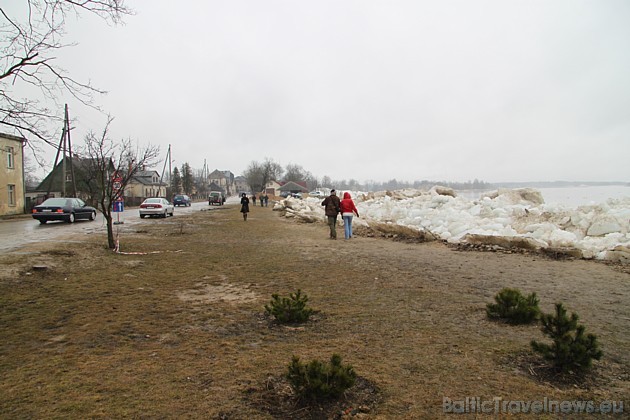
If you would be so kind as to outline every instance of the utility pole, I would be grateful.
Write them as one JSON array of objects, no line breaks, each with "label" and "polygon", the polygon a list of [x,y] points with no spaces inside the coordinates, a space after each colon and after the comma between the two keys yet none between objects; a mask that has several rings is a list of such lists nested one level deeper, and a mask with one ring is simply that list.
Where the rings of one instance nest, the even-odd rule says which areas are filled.
[{"label": "utility pole", "polygon": [[[162,184],[162,182],[165,177],[166,164],[168,163],[169,169],[168,179],[167,190],[172,189],[171,172],[172,163],[171,154],[171,145],[169,144],[167,155],[163,169],[160,179],[160,184]],[[168,194],[168,191],[166,191],[165,194]]]},{"label": "utility pole", "polygon": [[202,171],[202,178],[204,185],[207,185],[208,177],[208,169],[206,161],[206,159],[204,159],[204,165]]},{"label": "utility pole", "polygon": [[71,129],[69,125],[69,119],[68,106],[69,105],[65,104],[65,115],[66,135],[68,144],[68,148],[70,160],[69,159],[70,166],[70,170],[72,186],[73,197],[77,196],[76,182],[74,168],[74,163],[73,161],[74,157],[72,151],[71,141],[70,134]]},{"label": "utility pole", "polygon": [[171,145],[169,144],[168,154],[169,162],[169,185],[172,181],[171,182],[172,173],[172,162],[171,149]]},{"label": "utility pole", "polygon": [[66,123],[64,118],[64,125],[62,131],[62,137],[61,142],[63,145],[59,145],[63,147],[62,164],[62,197],[66,197],[66,190],[67,178],[66,174],[67,174],[66,151],[66,127],[67,129]]},{"label": "utility pole", "polygon": [[204,166],[202,172],[202,182],[204,193],[207,195],[209,187],[208,176],[209,178],[209,170],[207,164],[206,159],[204,159]]},{"label": "utility pole", "polygon": [[69,165],[73,196],[76,197],[77,192],[74,171],[72,151],[71,145],[68,106],[69,105],[65,104],[65,112],[61,138],[57,151],[52,173],[48,186],[46,197],[50,196],[50,193],[55,175],[55,169],[58,163],[59,155],[63,150],[62,161],[62,168],[61,193],[62,197],[67,197],[67,169],[68,164],[66,160],[69,151],[70,158]]}]

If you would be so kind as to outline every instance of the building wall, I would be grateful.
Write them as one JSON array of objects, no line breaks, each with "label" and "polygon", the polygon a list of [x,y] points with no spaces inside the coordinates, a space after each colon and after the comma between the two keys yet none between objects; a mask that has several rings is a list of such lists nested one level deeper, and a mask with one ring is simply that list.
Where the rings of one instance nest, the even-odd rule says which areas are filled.
[{"label": "building wall", "polygon": [[163,185],[150,185],[134,182],[130,182],[125,188],[124,197],[138,197],[142,198],[155,197],[165,197],[166,193],[166,187]]},{"label": "building wall", "polygon": [[235,192],[239,195],[243,192],[249,192],[250,190],[249,186],[246,180],[242,177],[237,177],[239,178],[235,178],[234,186],[235,188]]},{"label": "building wall", "polygon": [[265,188],[265,192],[267,195],[271,195],[275,196],[280,194],[279,187],[280,189],[280,184],[277,182],[272,180],[268,182]]},{"label": "building wall", "polygon": [[139,183],[131,181],[132,182],[129,182],[125,188],[124,193],[125,198],[130,197],[128,198],[144,197],[143,192],[144,194],[144,184]]},{"label": "building wall", "polygon": [[0,133],[0,216],[4,215],[23,214],[25,209],[24,169],[23,146],[24,139],[14,136]]},{"label": "building wall", "polygon": [[136,181],[132,179],[127,185],[124,192],[125,204],[129,206],[134,206],[138,205],[148,197],[166,197],[166,183],[159,184],[159,176],[156,175],[150,178],[144,176],[142,180],[146,180],[146,183]]},{"label": "building wall", "polygon": [[[219,186],[223,188],[228,196],[233,195],[236,189],[234,181],[234,177],[232,173],[228,171],[222,171],[216,170],[209,174],[208,179],[208,183],[214,183]],[[229,174],[229,176],[225,174]]]}]

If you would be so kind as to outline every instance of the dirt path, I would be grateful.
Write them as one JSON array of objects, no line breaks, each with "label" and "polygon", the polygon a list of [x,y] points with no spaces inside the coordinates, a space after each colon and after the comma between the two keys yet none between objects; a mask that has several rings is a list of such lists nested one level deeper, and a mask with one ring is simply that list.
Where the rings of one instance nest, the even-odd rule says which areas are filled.
[{"label": "dirt path", "polygon": [[[253,208],[246,223],[233,205],[215,211],[198,212],[179,220],[151,220],[121,238],[121,250],[158,254],[115,256],[102,249],[102,244],[66,250],[74,268],[58,262],[60,254],[36,253],[23,260],[0,257],[5,265],[20,268],[39,259],[57,260],[57,269],[45,278],[48,290],[46,317],[61,319],[54,332],[34,330],[32,338],[22,336],[13,339],[49,342],[53,337],[72,337],[48,345],[42,362],[27,358],[41,374],[64,376],[55,365],[45,362],[52,349],[63,346],[66,357],[82,357],[81,366],[92,376],[108,372],[102,391],[112,402],[96,405],[87,380],[79,381],[81,415],[161,415],[184,415],[233,418],[267,418],[274,412],[267,394],[270,377],[280,377],[293,354],[305,359],[328,359],[333,352],[338,353],[364,378],[379,388],[379,399],[364,410],[369,418],[416,418],[441,416],[443,397],[459,400],[469,397],[537,402],[545,397],[560,400],[628,401],[630,384],[630,275],[612,266],[590,261],[555,261],[537,255],[460,251],[438,243],[415,244],[355,236],[352,240],[329,240],[325,224],[305,224],[281,217],[270,208]],[[539,373],[540,364],[529,349],[530,339],[544,340],[538,326],[510,327],[486,320],[485,306],[503,287],[515,287],[526,293],[537,292],[543,311],[550,312],[555,302],[563,302],[600,341],[604,354],[588,381],[566,385],[551,383]],[[313,321],[302,327],[288,328],[272,324],[261,309],[273,293],[286,295],[299,289],[308,294],[312,307],[320,311]],[[16,342],[2,348],[3,368],[9,373],[0,390],[7,392],[7,381],[22,381],[23,386],[13,387],[1,413],[26,413],[15,408],[34,380],[26,378],[24,355],[8,362],[13,347],[26,344]],[[40,278],[8,279],[1,280],[7,310],[19,308],[23,300],[41,300],[36,290],[21,285],[45,282]],[[116,387],[123,381],[137,386],[124,386],[127,397],[138,399],[125,411]],[[48,387],[44,397],[31,402],[36,408],[44,400],[73,398]],[[4,311],[5,333],[10,334],[19,324]],[[102,272],[97,283],[86,272]],[[31,414],[60,414],[32,409]],[[93,354],[105,351],[107,362]],[[120,331],[137,340],[120,339]],[[80,327],[90,319],[90,328]],[[153,392],[142,392],[146,384]],[[128,369],[120,370],[125,359]]]}]

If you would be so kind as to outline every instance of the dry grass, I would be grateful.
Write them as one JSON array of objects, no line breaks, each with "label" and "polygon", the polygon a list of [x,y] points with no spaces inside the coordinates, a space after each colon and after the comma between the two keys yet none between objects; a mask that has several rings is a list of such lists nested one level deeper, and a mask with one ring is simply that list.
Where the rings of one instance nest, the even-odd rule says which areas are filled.
[{"label": "dry grass", "polygon": [[[555,261],[535,255],[470,252],[451,249],[438,242],[419,244],[364,237],[330,241],[324,224],[300,224],[280,218],[270,208],[255,208],[244,223],[236,207],[229,206],[164,220],[147,220],[121,233],[121,251],[145,252],[139,255],[117,255],[105,249],[106,239],[97,235],[53,249],[40,246],[27,256],[3,255],[0,260],[4,266],[0,280],[0,418],[177,417],[204,418],[318,418],[356,415],[371,418],[433,418],[442,416],[442,398],[500,397],[506,400],[628,400],[630,385],[630,275],[613,267],[586,261]],[[530,339],[544,339],[537,326],[511,327],[485,319],[485,306],[502,287],[517,287],[524,293],[537,292],[544,311],[550,311],[555,301],[563,301],[600,340],[605,356],[585,382],[569,377],[557,382],[528,350]],[[361,376],[360,385],[337,404],[302,406],[281,378],[294,353],[305,360],[326,359],[338,352]],[[265,316],[263,307],[275,292],[284,295],[299,289],[308,294],[311,307],[321,312],[303,327],[281,327]],[[48,270],[32,271],[35,264],[50,265]]]}]

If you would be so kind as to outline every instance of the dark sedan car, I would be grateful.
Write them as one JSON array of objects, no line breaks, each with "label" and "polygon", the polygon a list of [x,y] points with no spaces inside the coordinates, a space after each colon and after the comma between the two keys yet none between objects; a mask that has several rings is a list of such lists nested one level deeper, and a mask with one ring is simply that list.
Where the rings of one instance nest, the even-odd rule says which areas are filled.
[{"label": "dark sedan car", "polygon": [[44,225],[49,221],[65,221],[72,224],[75,220],[95,220],[96,216],[96,208],[87,205],[82,199],[74,198],[49,198],[41,204],[34,207],[32,211],[32,217]]},{"label": "dark sedan car", "polygon": [[173,205],[176,206],[191,206],[191,198],[187,195],[176,195],[173,199]]}]

